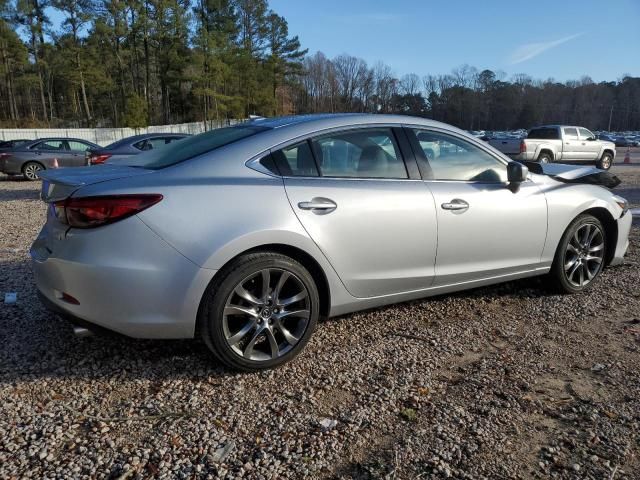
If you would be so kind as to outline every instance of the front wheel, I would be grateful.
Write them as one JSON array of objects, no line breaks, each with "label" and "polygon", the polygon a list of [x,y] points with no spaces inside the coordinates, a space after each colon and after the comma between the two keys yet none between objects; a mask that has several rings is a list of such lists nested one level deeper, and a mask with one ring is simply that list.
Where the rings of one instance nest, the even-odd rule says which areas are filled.
[{"label": "front wheel", "polygon": [[317,288],[311,275],[301,264],[291,258],[277,253],[263,252],[240,256],[224,269],[208,289],[205,297],[200,320],[200,333],[205,343],[219,360],[229,367],[239,370],[250,371],[276,367],[294,358],[304,347],[315,329],[319,313],[319,296]]},{"label": "front wheel", "polygon": [[39,172],[44,169],[41,164],[37,162],[27,162],[22,169],[23,176],[27,180],[33,181],[39,179]]},{"label": "front wheel", "polygon": [[608,153],[604,153],[600,160],[596,163],[597,168],[605,170],[608,170],[612,165],[612,159],[613,161],[612,155]]},{"label": "front wheel", "polygon": [[579,216],[569,225],[562,238],[556,252],[550,275],[553,284],[561,293],[577,293],[590,287],[601,272],[604,266],[606,247],[606,234],[601,222],[595,216],[584,214]]}]

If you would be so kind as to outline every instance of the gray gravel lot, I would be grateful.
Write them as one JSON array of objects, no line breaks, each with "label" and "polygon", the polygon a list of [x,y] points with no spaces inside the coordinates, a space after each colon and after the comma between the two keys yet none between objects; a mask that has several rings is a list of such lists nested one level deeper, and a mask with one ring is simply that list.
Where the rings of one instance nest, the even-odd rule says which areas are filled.
[{"label": "gray gravel lot", "polygon": [[[199,341],[140,341],[113,336],[76,339],[67,324],[45,311],[36,298],[27,251],[43,220],[45,207],[38,199],[38,184],[0,178],[0,293],[18,291],[18,304],[0,306],[0,478],[385,478],[640,478],[640,223],[635,221],[627,265],[606,271],[590,293],[563,297],[548,293],[538,278],[369,311],[322,322],[303,355],[276,371],[240,375],[222,369]],[[618,189],[640,208],[640,167],[614,167],[624,182]]]}]

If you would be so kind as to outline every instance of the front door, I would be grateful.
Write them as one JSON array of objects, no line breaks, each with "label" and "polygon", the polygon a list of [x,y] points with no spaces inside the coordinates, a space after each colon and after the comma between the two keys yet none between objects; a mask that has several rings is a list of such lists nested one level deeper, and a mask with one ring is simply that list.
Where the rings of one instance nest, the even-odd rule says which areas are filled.
[{"label": "front door", "polygon": [[465,138],[433,130],[412,130],[409,134],[416,133],[415,146],[431,143],[439,145],[438,154],[428,151],[422,158],[425,183],[431,191],[435,200],[438,223],[438,241],[435,286],[456,284],[530,270],[539,266],[547,232],[547,207],[544,195],[532,181],[524,182],[515,193],[507,188],[506,164],[488,151]]},{"label": "front door", "polygon": [[579,144],[579,140],[577,128],[573,127],[563,127],[563,140],[562,161],[571,161],[580,159],[581,155]]},{"label": "front door", "polygon": [[578,149],[580,153],[579,158],[580,160],[589,161],[595,161],[600,153],[600,142],[595,141],[596,138],[594,134],[588,130],[584,128],[579,128],[579,142]]},{"label": "front door", "polygon": [[437,236],[435,207],[432,195],[420,179],[410,179],[394,133],[391,128],[368,128],[334,133],[296,144],[272,153],[284,178],[286,191],[294,211],[301,223],[332,265],[347,289],[353,296],[363,298],[419,290],[431,287],[433,281]]}]

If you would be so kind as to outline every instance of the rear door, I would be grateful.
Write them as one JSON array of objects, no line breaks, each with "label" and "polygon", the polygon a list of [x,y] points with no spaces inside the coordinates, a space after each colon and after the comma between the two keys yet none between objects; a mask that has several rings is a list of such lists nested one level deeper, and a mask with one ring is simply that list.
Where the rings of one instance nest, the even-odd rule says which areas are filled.
[{"label": "rear door", "polygon": [[[435,286],[450,285],[527,271],[538,268],[545,241],[547,228],[547,206],[545,196],[532,181],[523,182],[516,193],[507,188],[506,163],[481,146],[463,137],[434,129],[421,129],[415,128],[408,131],[422,169],[426,184],[432,193],[435,201],[438,221],[438,239]],[[432,157],[420,148],[428,141],[438,144],[440,154]]]},{"label": "rear door", "polygon": [[361,298],[378,296],[428,288],[433,282],[437,236],[435,207],[432,195],[420,180],[414,158],[408,165],[404,162],[401,143],[405,152],[411,152],[403,131],[385,127],[373,127],[338,131],[300,142],[272,152],[277,166],[284,177],[285,188],[294,212],[308,233],[330,262],[351,294]]},{"label": "rear door", "polygon": [[48,139],[50,140],[45,140],[35,145],[31,148],[34,153],[34,160],[42,162],[45,166],[49,166],[53,160],[57,160],[59,167],[71,166],[71,157],[66,140],[64,139]]}]

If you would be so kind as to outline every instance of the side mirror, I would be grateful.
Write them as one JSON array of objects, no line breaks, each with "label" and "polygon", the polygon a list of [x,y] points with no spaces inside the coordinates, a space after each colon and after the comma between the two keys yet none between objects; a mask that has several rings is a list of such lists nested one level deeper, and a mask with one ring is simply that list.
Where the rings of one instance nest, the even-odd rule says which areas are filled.
[{"label": "side mirror", "polygon": [[511,161],[507,166],[507,177],[509,184],[509,188],[515,193],[519,187],[519,184],[523,182],[527,179],[529,173],[529,169],[521,163],[515,161]]}]

